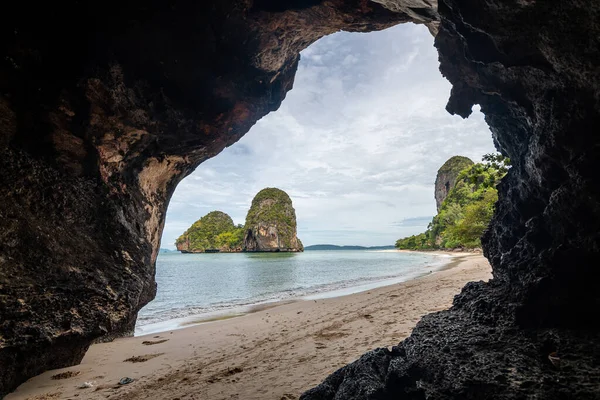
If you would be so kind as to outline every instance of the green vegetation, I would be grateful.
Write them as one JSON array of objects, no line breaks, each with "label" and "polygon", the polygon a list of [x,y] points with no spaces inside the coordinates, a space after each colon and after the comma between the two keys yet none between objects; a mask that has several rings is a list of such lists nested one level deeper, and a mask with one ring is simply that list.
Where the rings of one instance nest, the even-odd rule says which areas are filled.
[{"label": "green vegetation", "polygon": [[197,221],[177,239],[175,245],[179,251],[188,253],[217,252],[266,251],[303,251],[302,243],[296,236],[296,219],[292,201],[286,193],[277,188],[267,188],[260,191],[254,198],[250,209],[247,214],[245,226],[241,225],[235,226],[230,216],[220,211],[212,211]]},{"label": "green vegetation", "polygon": [[439,170],[438,173],[439,174],[447,173],[456,171],[459,172],[475,164],[471,159],[463,156],[453,156],[445,162]]},{"label": "green vegetation", "polygon": [[245,230],[252,230],[260,224],[267,226],[276,226],[279,237],[283,246],[289,248],[294,248],[292,241],[296,234],[297,225],[295,215],[295,211],[292,205],[292,201],[285,191],[275,188],[265,188],[258,193],[254,198],[246,218],[245,225]]},{"label": "green vegetation", "polygon": [[441,205],[438,213],[429,225],[426,232],[398,240],[396,244],[396,248],[417,250],[430,249],[471,248],[481,247],[480,238],[490,222],[498,196],[496,186],[507,172],[510,160],[499,154],[488,154],[483,157],[483,162],[471,165],[460,172],[454,185]]},{"label": "green vegetation", "polygon": [[244,236],[244,229],[242,225],[235,226],[230,216],[220,211],[212,211],[197,221],[182,235],[177,240],[175,244],[179,250],[188,252],[223,251],[237,251],[241,250]]},{"label": "green vegetation", "polygon": [[445,162],[439,170],[438,170],[435,182],[435,195],[437,212],[439,212],[443,201],[447,196],[449,192],[456,182],[457,179],[460,172],[473,165],[474,165],[474,162],[468,158],[463,156],[453,156]]}]

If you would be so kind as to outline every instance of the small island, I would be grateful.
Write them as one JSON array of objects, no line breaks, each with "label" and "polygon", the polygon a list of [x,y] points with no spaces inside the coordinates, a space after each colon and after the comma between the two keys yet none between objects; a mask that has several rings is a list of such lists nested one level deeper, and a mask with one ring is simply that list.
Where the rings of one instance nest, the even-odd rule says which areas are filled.
[{"label": "small island", "polygon": [[275,188],[265,188],[255,196],[246,217],[245,225],[235,225],[231,217],[222,211],[212,211],[198,220],[177,239],[175,244],[178,250],[184,253],[224,253],[247,252],[300,252],[304,250],[302,243],[297,237],[297,230],[296,215],[290,198],[285,191]]},{"label": "small island", "polygon": [[300,252],[304,250],[302,243],[297,237],[297,228],[296,215],[290,198],[286,192],[276,188],[265,188],[258,193],[253,200],[251,207],[247,214],[245,226],[244,251],[261,252]]},{"label": "small island", "polygon": [[228,252],[237,252],[242,251],[242,246],[244,234],[244,227],[240,225],[236,226],[229,215],[220,211],[212,211],[197,221],[183,234],[178,238],[175,244],[178,250],[184,253],[205,253]]}]

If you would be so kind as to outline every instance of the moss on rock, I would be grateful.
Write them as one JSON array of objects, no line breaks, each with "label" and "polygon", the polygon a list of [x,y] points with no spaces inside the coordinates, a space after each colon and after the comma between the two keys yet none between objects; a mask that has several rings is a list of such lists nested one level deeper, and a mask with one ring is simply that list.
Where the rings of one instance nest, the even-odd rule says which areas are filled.
[{"label": "moss on rock", "polygon": [[292,205],[292,201],[285,191],[275,188],[265,188],[258,193],[254,198],[250,209],[247,214],[245,226],[244,251],[303,251],[303,246],[296,236],[297,226],[295,211]]},{"label": "moss on rock", "polygon": [[463,156],[453,156],[444,163],[437,172],[435,184],[435,195],[437,211],[439,212],[442,204],[454,186],[460,172],[475,164],[471,159]]},{"label": "moss on rock", "polygon": [[192,253],[196,252],[219,251],[224,252],[241,251],[244,231],[242,226],[235,226],[233,221],[229,215],[220,211],[212,211],[197,221],[183,234],[176,240],[176,246],[179,251]]},{"label": "moss on rock", "polygon": [[[498,196],[496,186],[507,172],[510,160],[498,154],[488,154],[483,157],[483,162],[476,164],[466,157],[456,156],[452,157],[440,168],[436,181],[436,200],[438,200],[438,182],[442,176],[450,182],[441,203],[438,207],[438,213],[432,220],[426,232],[400,239],[396,243],[396,248],[416,250],[429,249],[477,248],[481,247],[480,237],[487,228],[493,213]],[[467,165],[461,170],[457,171],[462,165]]]}]

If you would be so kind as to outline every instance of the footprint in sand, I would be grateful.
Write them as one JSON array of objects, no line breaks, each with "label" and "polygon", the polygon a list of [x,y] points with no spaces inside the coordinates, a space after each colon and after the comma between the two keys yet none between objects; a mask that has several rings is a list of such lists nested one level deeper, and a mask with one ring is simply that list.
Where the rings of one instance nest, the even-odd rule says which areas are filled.
[{"label": "footprint in sand", "polygon": [[223,378],[230,377],[239,373],[243,372],[243,368],[239,367],[235,367],[233,368],[229,368],[226,370],[221,371],[221,372],[211,376],[207,380],[208,383],[213,383],[221,381]]},{"label": "footprint in sand", "polygon": [[150,354],[139,356],[134,356],[127,359],[122,362],[125,362],[138,363],[147,361],[162,355],[165,353],[153,353],[155,354]]},{"label": "footprint in sand", "polygon": [[54,393],[49,393],[38,395],[37,396],[28,398],[28,400],[49,400],[60,399],[62,395],[62,392],[58,392]]},{"label": "footprint in sand", "polygon": [[59,373],[51,376],[51,379],[54,380],[58,380],[67,379],[72,377],[77,376],[80,374],[80,371],[67,371],[65,372]]},{"label": "footprint in sand", "polygon": [[158,344],[163,343],[169,340],[170,339],[160,339],[162,340],[148,341],[143,341],[142,344],[145,345],[154,345]]}]

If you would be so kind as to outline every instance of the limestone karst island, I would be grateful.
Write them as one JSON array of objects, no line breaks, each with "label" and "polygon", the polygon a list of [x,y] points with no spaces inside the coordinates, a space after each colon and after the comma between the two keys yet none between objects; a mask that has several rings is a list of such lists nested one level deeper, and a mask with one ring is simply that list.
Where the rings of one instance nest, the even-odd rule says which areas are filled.
[{"label": "limestone karst island", "polygon": [[290,198],[286,192],[276,188],[265,188],[255,196],[246,217],[245,225],[235,225],[229,214],[219,211],[213,211],[204,216],[197,221],[176,240],[176,248],[183,253],[254,252],[300,252],[304,250],[303,246],[297,235],[297,228],[296,215]]}]

